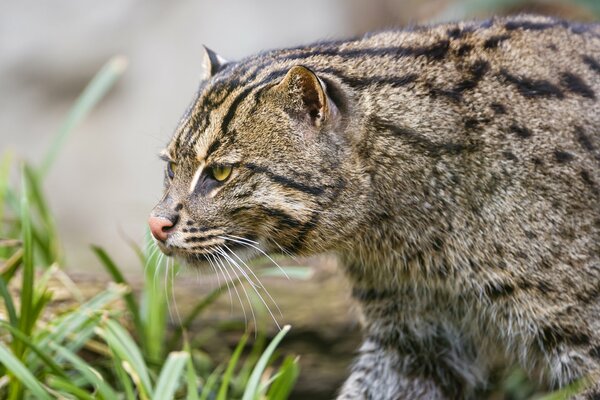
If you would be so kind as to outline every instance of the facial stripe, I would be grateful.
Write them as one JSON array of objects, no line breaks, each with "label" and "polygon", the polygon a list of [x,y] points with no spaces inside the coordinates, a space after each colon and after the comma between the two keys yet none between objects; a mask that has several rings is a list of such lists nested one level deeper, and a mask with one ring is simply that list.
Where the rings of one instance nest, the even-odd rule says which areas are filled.
[{"label": "facial stripe", "polygon": [[252,163],[248,163],[243,165],[254,172],[263,174],[269,179],[273,182],[285,187],[299,191],[314,196],[318,196],[324,193],[324,188],[296,181],[290,178],[273,172],[266,167],[257,165]]}]

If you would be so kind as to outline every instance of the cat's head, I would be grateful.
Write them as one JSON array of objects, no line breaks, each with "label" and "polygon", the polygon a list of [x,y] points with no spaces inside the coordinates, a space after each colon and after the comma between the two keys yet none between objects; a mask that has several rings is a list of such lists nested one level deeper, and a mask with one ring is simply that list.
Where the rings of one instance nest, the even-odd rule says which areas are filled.
[{"label": "cat's head", "polygon": [[201,260],[204,254],[229,254],[245,250],[253,253],[282,251],[297,254],[306,254],[331,249],[338,233],[353,223],[352,211],[341,212],[339,202],[347,202],[348,178],[348,139],[341,133],[344,129],[343,96],[308,68],[288,61],[269,60],[261,57],[234,64],[227,63],[207,49],[208,75],[202,84],[197,97],[182,120],[175,134],[162,155],[165,161],[165,189],[163,197],[153,210],[149,222],[153,234],[162,251],[192,261]]}]

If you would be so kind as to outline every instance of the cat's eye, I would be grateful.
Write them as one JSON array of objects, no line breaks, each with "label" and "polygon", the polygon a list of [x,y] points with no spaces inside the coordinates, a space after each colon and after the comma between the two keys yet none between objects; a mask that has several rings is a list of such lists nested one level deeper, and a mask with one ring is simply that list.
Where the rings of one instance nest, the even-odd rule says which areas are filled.
[{"label": "cat's eye", "polygon": [[171,161],[170,160],[167,164],[167,174],[169,178],[169,179],[173,179],[175,175],[175,172],[177,168],[177,164],[175,162]]},{"label": "cat's eye", "polygon": [[216,165],[218,166],[213,166],[211,169],[211,174],[213,178],[219,182],[222,182],[226,180],[230,177],[232,170],[232,166],[228,165]]}]

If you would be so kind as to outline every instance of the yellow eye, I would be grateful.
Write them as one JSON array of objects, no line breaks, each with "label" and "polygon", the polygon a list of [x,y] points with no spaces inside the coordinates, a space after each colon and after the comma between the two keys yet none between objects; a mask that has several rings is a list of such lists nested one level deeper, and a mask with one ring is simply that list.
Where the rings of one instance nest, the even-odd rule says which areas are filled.
[{"label": "yellow eye", "polygon": [[229,178],[231,174],[232,170],[232,166],[222,165],[218,165],[220,166],[216,166],[212,167],[212,175],[214,179],[220,182],[222,182]]},{"label": "yellow eye", "polygon": [[171,161],[170,160],[167,164],[167,173],[170,179],[173,179],[176,171],[177,165],[175,162]]}]

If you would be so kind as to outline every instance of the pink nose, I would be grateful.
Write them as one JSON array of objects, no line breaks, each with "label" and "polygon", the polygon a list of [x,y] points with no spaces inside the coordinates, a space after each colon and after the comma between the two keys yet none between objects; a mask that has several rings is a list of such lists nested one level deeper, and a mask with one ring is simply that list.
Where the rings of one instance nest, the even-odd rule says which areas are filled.
[{"label": "pink nose", "polygon": [[151,216],[148,221],[149,226],[152,234],[156,239],[160,241],[164,241],[167,239],[169,231],[174,225],[172,221],[168,219],[163,217],[159,217]]}]

